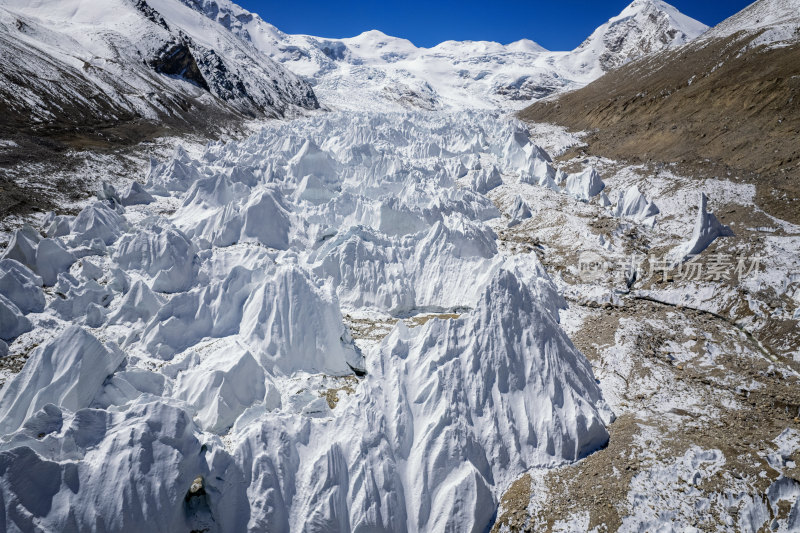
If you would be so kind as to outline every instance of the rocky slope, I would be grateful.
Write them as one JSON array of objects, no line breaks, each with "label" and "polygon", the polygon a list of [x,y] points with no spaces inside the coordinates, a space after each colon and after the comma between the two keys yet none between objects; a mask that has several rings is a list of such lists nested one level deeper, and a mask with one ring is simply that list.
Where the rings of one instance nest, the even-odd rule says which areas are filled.
[{"label": "rocky slope", "polygon": [[75,130],[91,133],[146,121],[162,127],[182,125],[184,130],[197,129],[235,117],[277,117],[318,106],[312,89],[294,75],[270,60],[221,26],[173,0],[115,0],[102,6],[83,0],[62,1],[5,2],[0,10],[0,37],[4,57],[0,69],[0,94],[3,108],[0,123],[3,135],[12,137],[27,132],[33,135],[75,136]]},{"label": "rocky slope", "polygon": [[731,175],[757,186],[760,205],[771,214],[794,222],[800,221],[796,207],[800,194],[800,150],[796,141],[800,128],[800,109],[796,104],[800,96],[800,4],[795,0],[760,0],[692,43],[626,65],[582,89],[545,102],[536,103],[519,114],[524,120],[559,123],[575,130],[592,130],[586,141],[588,152],[635,161],[662,161],[679,163],[686,171],[707,175]]}]

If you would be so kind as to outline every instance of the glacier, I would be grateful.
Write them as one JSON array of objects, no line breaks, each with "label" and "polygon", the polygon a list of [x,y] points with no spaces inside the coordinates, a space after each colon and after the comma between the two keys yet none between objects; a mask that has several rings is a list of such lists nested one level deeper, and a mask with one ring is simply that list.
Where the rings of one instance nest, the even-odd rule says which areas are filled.
[{"label": "glacier", "polygon": [[[533,175],[552,188],[556,172],[547,153],[530,141],[524,125],[483,111],[459,113],[333,113],[269,124],[243,141],[210,143],[200,154],[177,149],[169,160],[158,162],[119,195],[109,184],[76,215],[46,217],[47,238],[29,225],[16,231],[0,262],[0,304],[5,342],[22,335],[44,335],[24,366],[0,391],[0,488],[3,530],[177,531],[399,531],[483,530],[491,525],[503,491],[524,472],[575,461],[606,445],[612,413],[603,399],[590,365],[559,326],[559,312],[566,304],[534,253],[515,256],[502,251],[490,222],[504,217],[485,193],[503,183],[525,183]],[[396,325],[382,341],[356,343],[344,316],[386,318]],[[589,168],[575,187],[592,194],[600,178]],[[530,216],[530,207],[518,198],[512,224]],[[409,329],[400,317],[425,316],[420,326]]]},{"label": "glacier", "polygon": [[[582,146],[589,138],[551,124],[522,124],[508,115],[528,102],[575,89],[630,61],[698,40],[699,46],[742,30],[760,33],[755,43],[781,47],[797,35],[797,0],[761,0],[712,30],[660,0],[635,0],[571,52],[547,51],[534,42],[447,41],[427,49],[376,30],[341,39],[287,34],[228,0],[20,0],[0,6],[0,38],[12,59],[0,69],[0,89],[25,124],[77,117],[79,124],[148,119],[171,128],[231,117],[251,118],[209,144],[195,136],[159,138],[130,157],[87,151],[87,170],[73,176],[90,199],[64,198],[58,212],[6,218],[0,253],[0,531],[188,531],[192,532],[590,530],[592,525],[630,530],[684,527],[792,530],[797,525],[799,484],[791,479],[800,435],[792,428],[796,369],[781,362],[795,337],[763,337],[758,329],[799,314],[791,272],[797,271],[798,228],[758,212],[755,187],[736,179],[688,177],[677,167],[609,160]],[[679,263],[694,257],[722,260],[744,251],[765,255],[741,285],[649,279],[643,270],[615,268],[646,253]],[[771,467],[766,484],[745,454],[727,452],[730,435]],[[24,174],[55,182],[69,178],[34,165]],[[732,215],[737,204],[760,216],[757,228]],[[582,274],[583,253],[602,269],[592,280]],[[758,428],[740,425],[741,412],[761,421]]]}]

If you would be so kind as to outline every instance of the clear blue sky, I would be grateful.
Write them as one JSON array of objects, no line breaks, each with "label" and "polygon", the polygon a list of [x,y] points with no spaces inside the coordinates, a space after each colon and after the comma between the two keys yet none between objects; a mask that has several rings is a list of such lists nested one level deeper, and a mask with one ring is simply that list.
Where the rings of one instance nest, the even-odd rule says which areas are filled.
[{"label": "clear blue sky", "polygon": [[[301,33],[333,38],[350,37],[370,29],[378,29],[390,35],[409,39],[418,46],[430,47],[444,40],[489,40],[507,43],[523,38],[529,38],[551,50],[568,50],[574,48],[598,26],[619,13],[632,0],[535,0],[519,1],[497,0],[492,2],[468,0],[407,0],[403,2],[391,2],[352,0],[233,0],[247,9],[260,14],[262,18],[288,33]],[[669,2],[684,13],[709,25],[714,25],[748,5],[753,0],[674,0]]]}]

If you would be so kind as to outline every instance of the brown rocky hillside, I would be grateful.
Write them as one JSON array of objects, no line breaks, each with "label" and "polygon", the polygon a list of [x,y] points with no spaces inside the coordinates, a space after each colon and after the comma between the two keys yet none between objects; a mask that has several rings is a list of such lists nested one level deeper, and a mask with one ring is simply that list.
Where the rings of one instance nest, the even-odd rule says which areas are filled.
[{"label": "brown rocky hillside", "polygon": [[739,32],[722,38],[705,39],[628,64],[581,89],[552,100],[539,102],[522,111],[519,116],[526,121],[556,123],[574,130],[589,131],[583,150],[591,154],[637,162],[658,161],[678,163],[681,170],[689,175],[729,177],[755,183],[757,187],[757,202],[769,214],[800,224],[800,209],[797,202],[800,197],[800,42],[781,47],[751,46],[760,33]]}]

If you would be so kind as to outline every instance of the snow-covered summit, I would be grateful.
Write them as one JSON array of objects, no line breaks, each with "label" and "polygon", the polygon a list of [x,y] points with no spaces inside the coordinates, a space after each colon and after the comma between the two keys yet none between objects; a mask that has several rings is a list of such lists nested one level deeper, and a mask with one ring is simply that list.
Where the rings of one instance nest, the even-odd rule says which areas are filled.
[{"label": "snow-covered summit", "polygon": [[378,30],[373,29],[362,33],[357,36],[340,40],[351,50],[353,60],[362,62],[367,61],[374,61],[379,63],[386,62],[390,63],[398,60],[416,56],[419,50],[412,42],[406,39],[390,36]]},{"label": "snow-covered summit", "polygon": [[427,49],[427,53],[432,54],[460,54],[465,57],[480,56],[490,54],[515,53],[531,53],[536,54],[548,51],[543,47],[534,41],[527,39],[523,39],[504,45],[494,41],[471,41],[473,40],[460,41],[448,40]]},{"label": "snow-covered summit", "polygon": [[708,30],[708,26],[683,14],[674,7],[661,0],[635,0],[618,15],[599,27],[568,57],[563,60],[564,65],[570,64],[577,69],[588,69],[592,76],[597,77],[603,73],[644,55],[684,44],[696,38]]}]

